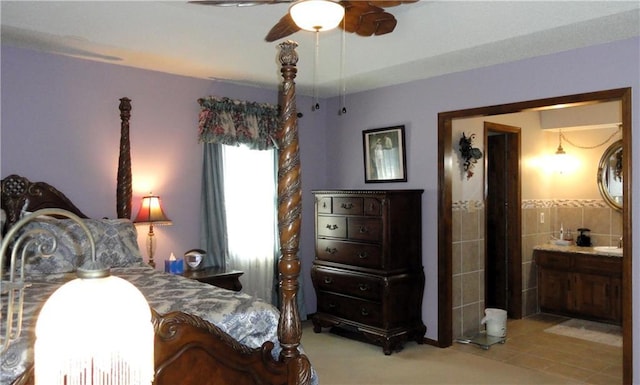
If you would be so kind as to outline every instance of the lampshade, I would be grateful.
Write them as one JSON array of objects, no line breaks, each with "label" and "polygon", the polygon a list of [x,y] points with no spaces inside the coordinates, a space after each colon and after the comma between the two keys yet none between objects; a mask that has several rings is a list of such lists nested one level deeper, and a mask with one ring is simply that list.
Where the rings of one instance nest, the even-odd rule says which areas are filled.
[{"label": "lampshade", "polygon": [[163,210],[159,196],[152,195],[142,197],[140,209],[136,218],[134,219],[133,223],[160,225],[167,225],[171,224],[171,220],[166,215]]},{"label": "lampshade", "polygon": [[53,293],[43,306],[36,324],[36,341],[34,347],[35,369],[35,384],[122,385],[150,385],[153,379],[154,369],[154,333],[149,305],[140,291],[126,280],[110,275],[106,269],[106,276],[84,276],[79,273],[79,277],[65,284]]},{"label": "lampshade", "polygon": [[302,29],[310,31],[326,31],[337,27],[343,19],[345,12],[344,7],[335,1],[325,0],[301,0],[293,3],[289,9],[289,12],[296,25]]}]

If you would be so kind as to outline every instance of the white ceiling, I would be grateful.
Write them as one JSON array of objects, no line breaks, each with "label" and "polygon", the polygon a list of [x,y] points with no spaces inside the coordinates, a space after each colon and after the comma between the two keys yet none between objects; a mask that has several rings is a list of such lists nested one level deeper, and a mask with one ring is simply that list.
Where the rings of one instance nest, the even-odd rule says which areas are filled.
[{"label": "white ceiling", "polygon": [[[316,87],[321,97],[338,95],[341,89],[340,80],[343,75],[347,94],[351,93],[440,75],[618,40],[640,35],[640,1],[422,1],[387,9],[399,20],[395,31],[388,35],[369,37],[345,34],[346,51],[343,68],[341,57],[342,32],[335,30],[321,34]],[[287,11],[288,4],[268,4],[250,7],[220,7],[189,4],[184,1],[1,1],[2,43],[93,60],[199,78],[217,79],[273,89],[281,80],[277,60],[277,42],[267,43],[263,38],[269,30]],[[298,75],[296,79],[298,93],[312,95],[314,82],[314,33],[301,31],[287,38],[299,43]]]}]

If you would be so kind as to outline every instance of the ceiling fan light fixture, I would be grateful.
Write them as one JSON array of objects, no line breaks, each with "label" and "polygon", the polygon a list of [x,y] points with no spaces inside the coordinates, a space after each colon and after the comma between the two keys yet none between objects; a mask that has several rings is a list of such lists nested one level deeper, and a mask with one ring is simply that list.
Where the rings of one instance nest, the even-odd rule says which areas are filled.
[{"label": "ceiling fan light fixture", "polygon": [[304,30],[313,31],[326,31],[337,27],[344,17],[345,11],[344,7],[340,4],[334,1],[326,0],[301,0],[293,3],[288,10],[290,14],[297,26]]}]

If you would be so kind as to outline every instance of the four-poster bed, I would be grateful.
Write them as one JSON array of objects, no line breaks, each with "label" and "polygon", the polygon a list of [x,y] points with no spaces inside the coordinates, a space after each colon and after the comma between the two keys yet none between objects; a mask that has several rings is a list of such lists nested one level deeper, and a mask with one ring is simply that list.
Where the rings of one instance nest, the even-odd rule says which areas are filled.
[{"label": "four-poster bed", "polygon": [[[282,256],[279,262],[281,306],[280,311],[270,311],[269,305],[245,295],[214,287],[183,278],[157,272],[147,266],[143,267],[137,264],[141,260],[141,256],[132,256],[128,262],[112,269],[112,273],[129,280],[144,292],[152,308],[152,320],[155,331],[155,385],[198,384],[308,384],[317,381],[308,359],[300,350],[301,324],[296,305],[300,264],[298,253],[301,212],[300,170],[294,81],[297,61],[296,43],[288,41],[280,44],[279,59],[283,78],[281,94],[281,127],[279,135],[278,216]],[[131,163],[129,141],[130,100],[122,97],[120,106],[121,118],[121,134],[117,184],[117,213],[119,220],[113,220],[105,225],[104,220],[91,220],[57,189],[43,182],[33,183],[17,175],[10,175],[2,180],[2,207],[7,215],[6,229],[19,220],[24,211],[31,212],[44,208],[60,208],[70,211],[95,226],[124,226],[122,233],[130,232],[131,200]],[[212,291],[226,302],[246,301],[253,310],[265,317],[275,316],[275,337],[262,330],[255,330],[256,338],[263,338],[261,346],[251,347],[224,331],[238,327],[226,325],[232,319],[225,314],[208,314],[209,308],[216,310],[217,305],[210,297]],[[40,290],[36,287],[25,305],[25,313],[31,313],[24,322],[34,322],[40,302],[46,299],[52,289]],[[166,298],[152,296],[161,287],[168,287],[178,292],[182,290],[186,299],[167,304]],[[33,362],[24,362],[25,368],[11,383],[16,384],[30,384],[34,382]],[[23,332],[23,348],[34,342],[28,326]],[[53,275],[40,277],[44,281],[63,278]],[[145,292],[144,286],[150,283],[153,289]],[[265,324],[243,326],[257,329]],[[232,311],[223,307],[223,313]],[[12,357],[21,353],[11,352]],[[208,317],[217,319],[209,322]],[[220,316],[220,326],[216,321]]]}]

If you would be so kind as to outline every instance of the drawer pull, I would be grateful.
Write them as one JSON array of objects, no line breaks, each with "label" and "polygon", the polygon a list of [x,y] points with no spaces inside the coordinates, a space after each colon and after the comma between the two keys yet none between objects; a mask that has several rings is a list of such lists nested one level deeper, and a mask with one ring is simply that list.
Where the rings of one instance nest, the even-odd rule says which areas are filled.
[{"label": "drawer pull", "polygon": [[358,258],[360,259],[364,259],[368,258],[368,253],[366,252],[361,252],[358,254]]},{"label": "drawer pull", "polygon": [[370,289],[369,286],[370,285],[364,284],[359,284],[359,287],[360,291],[368,291]]},{"label": "drawer pull", "polygon": [[332,282],[332,278],[330,277],[324,277],[324,283],[327,284],[331,284]]},{"label": "drawer pull", "polygon": [[328,224],[327,223],[326,228],[330,230],[334,230],[338,229],[338,226],[335,224]]},{"label": "drawer pull", "polygon": [[364,316],[368,316],[369,314],[368,310],[365,308],[361,308],[361,315]]},{"label": "drawer pull", "polygon": [[366,233],[370,232],[369,231],[367,227],[367,226],[362,225],[361,227],[360,225],[359,231],[361,234]]},{"label": "drawer pull", "polygon": [[335,303],[329,303],[328,306],[330,309],[334,309],[338,307],[337,306]]},{"label": "drawer pull", "polygon": [[351,209],[355,206],[351,203],[342,203],[341,206],[344,209]]},{"label": "drawer pull", "polygon": [[331,254],[335,254],[337,253],[337,249],[335,248],[331,248],[327,247],[325,250],[326,253]]}]

